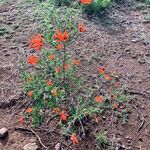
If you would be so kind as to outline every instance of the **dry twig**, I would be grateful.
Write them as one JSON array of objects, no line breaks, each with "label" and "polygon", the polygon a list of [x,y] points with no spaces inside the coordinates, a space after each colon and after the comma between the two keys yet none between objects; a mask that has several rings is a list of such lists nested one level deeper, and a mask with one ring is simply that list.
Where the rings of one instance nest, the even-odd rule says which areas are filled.
[{"label": "dry twig", "polygon": [[141,116],[142,121],[140,125],[137,130],[139,132],[142,128],[145,122],[145,120],[143,114],[134,106],[132,106]]},{"label": "dry twig", "polygon": [[36,136],[39,142],[42,146],[44,148],[48,150],[48,147],[43,144],[40,138],[36,132],[32,129],[28,129],[20,127],[15,127],[15,130],[19,130],[31,132]]},{"label": "dry twig", "polygon": [[[139,132],[139,133],[136,137],[132,142],[133,146],[135,144],[133,144],[142,133],[143,132]],[[150,122],[146,123],[148,124],[142,129],[145,130],[150,124]]]}]

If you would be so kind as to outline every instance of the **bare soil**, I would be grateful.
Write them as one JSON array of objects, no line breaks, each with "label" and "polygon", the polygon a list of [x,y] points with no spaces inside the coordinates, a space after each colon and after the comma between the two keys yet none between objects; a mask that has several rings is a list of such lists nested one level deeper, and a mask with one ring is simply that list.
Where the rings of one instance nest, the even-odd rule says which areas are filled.
[{"label": "bare soil", "polygon": [[[116,122],[114,117],[99,118],[101,123],[97,125],[90,124],[91,132],[86,138],[82,140],[78,146],[71,146],[70,149],[83,150],[94,150],[98,149],[97,145],[93,137],[93,134],[100,131],[107,131],[110,139],[116,150],[150,150],[150,6],[133,1],[131,2],[121,2],[112,7],[106,14],[100,17],[94,17],[84,16],[82,19],[86,24],[88,32],[85,33],[78,36],[77,40],[70,45],[73,55],[80,58],[82,60],[82,64],[80,68],[81,75],[85,77],[87,83],[94,86],[98,79],[97,72],[97,68],[102,65],[109,71],[121,74],[128,87],[128,92],[134,97],[129,106],[129,117],[128,124],[123,124],[120,122]],[[12,0],[9,4],[0,4],[0,27],[3,31],[0,37],[0,120],[0,127],[7,127],[9,130],[9,137],[4,141],[0,141],[0,150],[21,150],[24,145],[30,142],[35,142],[39,143],[36,137],[32,134],[28,132],[15,131],[15,127],[19,126],[17,120],[27,106],[28,101],[22,91],[22,83],[19,74],[19,61],[24,58],[24,54],[28,53],[28,40],[33,33],[35,33],[36,26],[38,23],[32,16],[32,12],[35,6],[23,1]],[[56,132],[47,134],[44,132],[38,132],[43,143],[53,149],[58,142],[63,141],[64,149],[69,149],[68,145],[60,135]],[[50,123],[50,127],[54,126],[55,122]],[[141,126],[140,131],[137,130]],[[143,123],[143,117],[145,121]],[[109,150],[112,148],[106,148]]]}]

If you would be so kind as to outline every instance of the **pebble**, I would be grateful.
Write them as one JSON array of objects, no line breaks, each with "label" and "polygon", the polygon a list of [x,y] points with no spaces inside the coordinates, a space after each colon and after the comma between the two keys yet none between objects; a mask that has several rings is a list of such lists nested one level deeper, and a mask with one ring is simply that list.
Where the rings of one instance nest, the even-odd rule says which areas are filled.
[{"label": "pebble", "polygon": [[8,132],[7,128],[4,127],[0,129],[0,139],[6,138],[8,134]]},{"label": "pebble", "polygon": [[23,150],[38,150],[38,147],[36,143],[30,143],[26,144],[23,148]]},{"label": "pebble", "polygon": [[61,143],[57,143],[55,146],[55,150],[61,150]]}]

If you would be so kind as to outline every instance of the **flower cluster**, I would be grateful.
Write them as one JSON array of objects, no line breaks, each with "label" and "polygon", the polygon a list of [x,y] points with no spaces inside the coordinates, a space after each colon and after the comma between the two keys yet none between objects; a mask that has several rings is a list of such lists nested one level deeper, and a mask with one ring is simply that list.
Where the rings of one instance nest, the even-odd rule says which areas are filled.
[{"label": "flower cluster", "polygon": [[[75,66],[77,66],[81,63],[79,59],[71,59],[67,56],[66,51],[66,47],[69,40],[69,34],[65,29],[62,33],[60,29],[56,29],[55,33],[51,36],[51,38],[56,44],[57,45],[52,45],[54,49],[55,50],[48,50],[44,49],[44,40],[42,36],[43,35],[37,34],[33,36],[32,36],[29,42],[29,48],[35,49],[34,50],[35,54],[30,55],[28,56],[26,61],[28,65],[36,66],[36,68],[44,68],[42,69],[40,74],[40,72],[36,74],[28,71],[23,73],[25,76],[24,75],[26,85],[25,86],[26,93],[28,97],[36,101],[35,105],[31,107],[29,107],[24,111],[25,115],[25,116],[32,117],[32,123],[35,124],[41,122],[37,119],[39,115],[40,117],[40,111],[41,113],[43,108],[44,110],[48,105],[50,109],[52,109],[53,114],[59,116],[60,121],[65,124],[67,124],[68,120],[70,117],[71,113],[65,108],[62,109],[60,104],[59,106],[59,101],[65,97],[66,95],[66,84],[68,87],[68,85],[64,80],[68,79],[72,74]],[[85,32],[87,31],[86,27],[84,23],[78,23],[77,27],[79,32]],[[73,143],[74,144],[78,144],[78,140],[76,134],[72,134],[70,138],[70,139]],[[24,124],[26,119],[26,117],[21,116],[18,120],[19,124]],[[65,78],[66,74],[68,76]],[[37,52],[41,51],[41,53]]]},{"label": "flower cluster", "polygon": [[94,1],[92,0],[80,0],[81,3],[88,5],[92,3]]},{"label": "flower cluster", "polygon": [[[35,50],[35,54],[28,56],[26,61],[28,65],[35,67],[36,73],[28,71],[23,70],[23,73],[25,81],[25,88],[27,96],[34,101],[34,105],[27,108],[24,112],[25,116],[21,116],[18,120],[19,124],[24,124],[26,120],[26,115],[28,119],[32,116],[32,124],[36,125],[42,123],[43,119],[43,116],[46,116],[45,111],[46,109],[51,112],[52,116],[57,117],[58,121],[71,131],[66,131],[66,133],[70,138],[71,142],[75,145],[79,143],[78,134],[78,130],[74,129],[75,123],[79,121],[81,125],[83,119],[88,116],[93,117],[96,123],[99,123],[98,115],[96,113],[100,111],[100,109],[104,109],[103,106],[107,100],[111,99],[111,110],[115,111],[119,110],[120,104],[121,104],[120,99],[124,96],[119,96],[119,90],[120,84],[119,80],[115,79],[112,74],[106,71],[105,67],[100,67],[97,69],[100,76],[104,83],[109,86],[106,91],[110,89],[111,95],[109,96],[110,92],[106,93],[100,92],[92,95],[88,101],[84,100],[84,102],[80,96],[78,96],[78,92],[82,87],[79,88],[80,83],[77,84],[78,80],[80,82],[79,78],[75,79],[76,73],[76,69],[82,62],[78,59],[72,59],[70,55],[67,52],[67,45],[70,40],[71,32],[67,32],[67,30],[56,29],[56,30],[51,36],[51,40],[54,45],[52,44],[53,49],[50,50],[44,49],[44,40],[41,34],[37,34],[32,36],[29,43],[29,47]],[[85,24],[81,22],[77,24],[78,31],[82,33],[87,31]],[[81,3],[86,4],[91,4],[94,0],[80,0]],[[74,105],[70,101],[75,99]],[[90,100],[92,96],[92,101]],[[37,52],[41,51],[41,53]],[[76,131],[76,133],[73,132]]]},{"label": "flower cluster", "polygon": [[37,52],[42,49],[43,45],[43,39],[41,35],[39,34],[37,34],[31,37],[29,47],[35,49]]}]

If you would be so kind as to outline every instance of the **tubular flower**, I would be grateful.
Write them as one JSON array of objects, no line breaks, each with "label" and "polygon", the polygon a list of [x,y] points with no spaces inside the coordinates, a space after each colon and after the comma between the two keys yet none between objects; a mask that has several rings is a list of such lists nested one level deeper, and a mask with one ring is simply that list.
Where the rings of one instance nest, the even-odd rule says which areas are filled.
[{"label": "tubular flower", "polygon": [[73,64],[75,65],[79,65],[80,64],[80,60],[75,59],[74,61],[73,59]]},{"label": "tubular flower", "polygon": [[78,28],[79,32],[86,32],[86,28],[84,24],[82,23],[78,23]]},{"label": "tubular flower", "polygon": [[47,84],[49,86],[53,86],[53,82],[52,81],[48,81]]},{"label": "tubular flower", "polygon": [[80,0],[81,3],[89,5],[90,4],[94,1],[92,0]]},{"label": "tubular flower", "polygon": [[114,105],[113,103],[113,107],[115,110],[119,108],[119,103],[115,103]]},{"label": "tubular flower", "polygon": [[63,49],[64,47],[64,45],[63,44],[59,44],[56,46],[57,50]]},{"label": "tubular flower", "polygon": [[65,70],[69,69],[70,65],[68,64],[63,64],[63,66],[64,70]]},{"label": "tubular flower", "polygon": [[30,91],[26,94],[30,97],[32,97],[33,93],[33,91]]},{"label": "tubular flower", "polygon": [[39,34],[32,36],[30,40],[29,47],[32,48],[33,48],[37,51],[39,51],[43,46],[43,39],[41,35]]},{"label": "tubular flower", "polygon": [[57,89],[55,87],[52,91],[52,96],[55,97],[57,96]]},{"label": "tubular flower", "polygon": [[71,142],[72,140],[73,145],[75,145],[79,143],[78,139],[76,135],[77,134],[72,134],[70,138]]},{"label": "tubular flower", "polygon": [[108,81],[111,81],[112,80],[112,76],[111,78],[110,74],[106,74],[105,76],[104,74],[104,78]]},{"label": "tubular flower", "polygon": [[52,92],[52,96],[55,97],[57,96],[57,92]]},{"label": "tubular flower", "polygon": [[18,120],[19,124],[23,124],[25,122],[25,118],[24,117],[20,117]]},{"label": "tubular flower", "polygon": [[53,113],[60,113],[61,109],[58,107],[57,107],[53,109]]},{"label": "tubular flower", "polygon": [[25,111],[25,112],[30,113],[32,113],[33,109],[31,108],[27,108]]},{"label": "tubular flower", "polygon": [[57,41],[58,42],[66,42],[68,40],[69,36],[67,32],[65,30],[63,34],[59,29],[57,29],[53,37],[52,38],[52,39]]},{"label": "tubular flower", "polygon": [[55,55],[51,54],[49,56],[50,61],[53,61],[55,59]]},{"label": "tubular flower", "polygon": [[60,73],[60,68],[59,67],[55,67],[55,72],[56,74]]},{"label": "tubular flower", "polygon": [[95,101],[100,103],[104,101],[102,100],[104,100],[102,96],[96,96],[95,99]]},{"label": "tubular flower", "polygon": [[38,63],[39,59],[37,56],[33,55],[32,55],[28,57],[27,60],[28,64],[35,65]]},{"label": "tubular flower", "polygon": [[66,42],[68,40],[69,36],[66,30],[65,31],[63,34],[64,36],[64,42]]},{"label": "tubular flower", "polygon": [[60,119],[64,121],[67,121],[68,116],[69,116],[65,111],[61,111],[60,114]]},{"label": "tubular flower", "polygon": [[99,69],[98,67],[98,71],[100,75],[104,75],[105,71],[105,68],[104,67],[100,67]]}]

